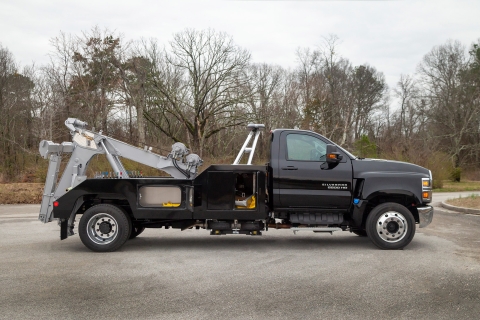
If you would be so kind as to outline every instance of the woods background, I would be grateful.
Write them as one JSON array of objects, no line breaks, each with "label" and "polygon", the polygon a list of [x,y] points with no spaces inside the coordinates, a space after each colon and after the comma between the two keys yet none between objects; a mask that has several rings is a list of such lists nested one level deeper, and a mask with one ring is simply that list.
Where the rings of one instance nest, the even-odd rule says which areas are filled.
[{"label": "woods background", "polygon": [[[452,40],[434,47],[419,62],[416,73],[402,75],[394,88],[389,88],[381,71],[370,65],[354,65],[338,51],[338,37],[326,36],[318,47],[297,49],[296,69],[286,69],[276,65],[253,63],[249,52],[237,45],[229,35],[213,30],[183,30],[162,44],[157,39],[128,41],[119,33],[95,27],[78,35],[61,34],[51,39],[50,63],[43,65],[20,66],[7,48],[0,45],[0,182],[44,182],[48,163],[38,155],[38,141],[45,139],[56,142],[71,141],[64,122],[67,117],[75,117],[88,122],[95,130],[138,146],[151,145],[154,151],[166,155],[173,142],[181,141],[206,161],[204,168],[210,163],[232,163],[246,136],[245,125],[250,122],[265,124],[267,129],[257,147],[256,163],[262,164],[267,161],[269,130],[277,128],[296,128],[316,131],[341,145],[358,156],[393,159],[416,163],[432,170],[437,188],[445,178],[459,180],[463,174],[472,179],[480,178],[480,42],[465,44]],[[99,158],[92,161],[90,172],[109,169],[107,162]],[[127,161],[127,169],[132,170],[152,170]]]}]

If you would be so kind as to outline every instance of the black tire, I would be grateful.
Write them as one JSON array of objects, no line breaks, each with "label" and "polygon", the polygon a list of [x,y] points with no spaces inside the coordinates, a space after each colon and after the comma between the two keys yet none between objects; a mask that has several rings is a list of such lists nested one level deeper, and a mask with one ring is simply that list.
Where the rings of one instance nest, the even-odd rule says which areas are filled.
[{"label": "black tire", "polygon": [[360,229],[362,230],[356,229],[358,230],[352,230],[352,234],[353,233],[358,236],[362,237],[366,237],[368,236],[366,230],[364,229]]},{"label": "black tire", "polygon": [[100,252],[111,252],[118,249],[129,239],[132,229],[132,223],[130,218],[127,213],[117,206],[108,204],[99,204],[88,209],[83,215],[79,223],[79,235],[81,240],[85,246],[93,251]]},{"label": "black tire", "polygon": [[142,233],[145,229],[145,227],[141,226],[133,226],[129,239],[133,239],[135,238]]},{"label": "black tire", "polygon": [[366,226],[366,232],[371,241],[378,247],[382,249],[395,250],[401,249],[408,245],[412,240],[415,234],[416,227],[414,218],[411,212],[405,207],[396,203],[384,203],[374,208],[367,217]]}]

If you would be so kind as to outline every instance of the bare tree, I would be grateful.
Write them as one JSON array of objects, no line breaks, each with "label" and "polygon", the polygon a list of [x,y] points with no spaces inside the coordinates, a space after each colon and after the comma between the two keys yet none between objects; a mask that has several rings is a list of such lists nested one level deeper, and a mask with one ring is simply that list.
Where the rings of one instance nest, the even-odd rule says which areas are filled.
[{"label": "bare tree", "polygon": [[[147,108],[148,96],[151,92],[148,81],[152,68],[150,60],[143,56],[141,52],[137,51],[126,56],[123,56],[113,62],[118,69],[121,80],[120,84],[121,88],[119,93],[122,97],[123,102],[128,112],[130,140],[138,140],[138,144],[145,144],[146,137],[144,113]],[[138,131],[138,139],[133,138],[134,131]],[[135,115],[132,114],[132,106],[135,111]]]},{"label": "bare tree", "polygon": [[[272,124],[281,122],[278,118],[282,118],[281,106],[276,99],[281,94],[281,90],[284,79],[285,73],[281,67],[264,64],[252,64],[248,69],[248,77],[250,81],[248,82],[246,95],[248,96],[246,108],[249,115],[248,119],[253,122],[265,124],[267,132],[272,129]],[[259,147],[259,157],[266,157],[267,151],[267,145],[269,137],[263,134],[263,138],[260,142]]]},{"label": "bare tree", "polygon": [[419,119],[422,114],[422,106],[423,102],[420,91],[415,80],[412,76],[402,74],[394,91],[395,96],[399,99],[400,106],[398,119],[399,133],[408,140],[414,133],[419,125]]},{"label": "bare tree", "polygon": [[[379,72],[373,67],[366,65],[360,65],[362,66],[355,67],[352,74],[354,87],[353,112],[353,121],[349,121],[349,117],[351,114],[351,108],[347,108],[347,115],[345,123],[345,128],[352,126],[354,127],[354,139],[357,140],[363,135],[368,133],[372,118],[374,113],[381,109],[383,103],[386,95],[388,94],[388,88],[383,73]],[[345,136],[345,132],[349,130],[344,128],[344,138]],[[344,144],[346,139],[342,138]]]},{"label": "bare tree", "polygon": [[299,56],[300,66],[298,73],[303,93],[305,103],[304,108],[304,127],[309,129],[318,131],[331,139],[340,140],[342,145],[345,143],[352,127],[354,108],[353,98],[354,88],[352,78],[353,69],[350,62],[339,55],[337,51],[338,41],[338,37],[333,34],[328,37],[324,38],[321,47],[316,51],[303,50]]},{"label": "bare tree", "polygon": [[465,138],[469,133],[471,121],[477,117],[480,110],[470,103],[466,103],[462,99],[462,85],[461,72],[467,67],[467,59],[465,53],[465,48],[459,41],[450,41],[443,45],[435,47],[424,57],[418,68],[426,94],[429,106],[429,118],[433,123],[437,138],[443,141],[442,145],[445,151],[451,156],[453,165],[458,168],[462,162],[461,153],[467,151],[471,146],[466,143]]},{"label": "bare tree", "polygon": [[21,173],[26,164],[26,158],[31,152],[32,147],[35,145],[35,141],[32,130],[34,111],[34,106],[32,100],[32,92],[35,85],[31,78],[34,69],[26,67],[21,71],[9,50],[0,45],[0,150],[0,154],[2,161],[0,168],[0,172],[7,180],[12,178]]},{"label": "bare tree", "polygon": [[303,92],[304,101],[304,105],[307,105],[312,99],[311,95],[313,84],[314,82],[312,78],[318,75],[318,69],[322,62],[322,57],[320,51],[316,50],[312,50],[309,48],[298,48],[296,54],[299,65],[298,70],[298,75],[299,79],[300,87]]},{"label": "bare tree", "polygon": [[[244,73],[250,59],[250,54],[234,44],[232,38],[223,33],[218,33],[212,30],[200,31],[186,30],[176,34],[170,44],[170,52],[165,52],[162,61],[158,61],[153,79],[154,85],[161,95],[157,101],[157,106],[180,122],[189,134],[192,148],[202,156],[204,143],[212,136],[228,127],[237,125],[238,120],[230,117],[232,109],[243,105],[249,94],[236,89],[244,86],[248,80]],[[170,131],[163,130],[165,134],[176,140]]]}]

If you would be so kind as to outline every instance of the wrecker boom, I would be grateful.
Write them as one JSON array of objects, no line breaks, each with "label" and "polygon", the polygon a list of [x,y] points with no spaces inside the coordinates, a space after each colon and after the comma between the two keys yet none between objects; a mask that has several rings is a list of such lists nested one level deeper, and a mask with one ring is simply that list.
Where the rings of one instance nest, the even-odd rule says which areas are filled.
[{"label": "wrecker boom", "polygon": [[[42,222],[46,223],[52,221],[53,202],[66,193],[68,189],[76,186],[85,180],[87,167],[92,157],[104,153],[114,172],[121,178],[128,178],[129,176],[122,163],[120,157],[126,158],[145,165],[164,171],[177,179],[193,179],[197,174],[197,169],[203,162],[197,154],[191,154],[184,144],[178,142],[172,145],[172,151],[165,157],[151,152],[151,148],[139,148],[104,135],[100,132],[94,132],[86,129],[87,123],[74,118],[68,118],[64,123],[70,130],[73,142],[64,142],[60,144],[45,140],[40,142],[39,150],[42,157],[49,160],[49,164],[39,217]],[[59,182],[58,177],[62,155],[71,153],[70,159]]]}]

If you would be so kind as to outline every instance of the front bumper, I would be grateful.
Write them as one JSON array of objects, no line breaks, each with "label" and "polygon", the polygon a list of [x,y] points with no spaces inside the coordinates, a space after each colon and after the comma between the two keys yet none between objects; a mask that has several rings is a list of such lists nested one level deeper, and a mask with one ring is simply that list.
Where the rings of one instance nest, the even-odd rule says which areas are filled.
[{"label": "front bumper", "polygon": [[434,208],[431,206],[426,206],[422,207],[417,207],[418,212],[419,216],[419,227],[422,228],[426,227],[427,226],[432,222],[433,218]]}]

